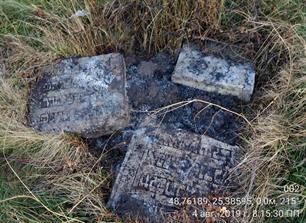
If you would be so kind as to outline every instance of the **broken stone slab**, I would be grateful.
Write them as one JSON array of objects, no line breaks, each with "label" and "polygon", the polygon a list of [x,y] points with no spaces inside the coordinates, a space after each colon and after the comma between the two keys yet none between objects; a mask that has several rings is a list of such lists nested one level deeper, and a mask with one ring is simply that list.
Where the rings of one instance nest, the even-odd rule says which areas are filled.
[{"label": "broken stone slab", "polygon": [[42,77],[31,91],[29,99],[29,125],[34,128],[42,132],[53,133],[65,132],[78,134],[84,137],[91,138],[112,133],[114,131],[126,127],[129,123],[130,118],[126,90],[126,72],[124,59],[122,55],[117,53],[102,55],[92,57],[74,58],[65,59],[53,66],[49,66],[45,68]]},{"label": "broken stone slab", "polygon": [[181,203],[184,198],[201,197],[207,197],[214,194],[220,194],[220,191],[224,191],[229,182],[227,181],[228,171],[235,165],[238,146],[231,146],[204,135],[199,135],[188,132],[184,130],[170,130],[162,126],[158,128],[144,127],[136,131],[131,141],[126,155],[114,185],[108,206],[121,216],[128,215],[145,219],[150,219],[149,221],[163,222],[162,219],[168,214],[180,208],[180,205],[174,204],[172,200],[178,198]]},{"label": "broken stone slab", "polygon": [[251,64],[247,62],[235,62],[232,60],[222,58],[213,54],[204,53],[194,47],[184,44],[182,48],[171,80],[176,83],[181,84],[210,92],[216,92],[220,94],[237,96],[239,98],[245,101],[249,101],[254,90],[255,76],[255,72]]}]

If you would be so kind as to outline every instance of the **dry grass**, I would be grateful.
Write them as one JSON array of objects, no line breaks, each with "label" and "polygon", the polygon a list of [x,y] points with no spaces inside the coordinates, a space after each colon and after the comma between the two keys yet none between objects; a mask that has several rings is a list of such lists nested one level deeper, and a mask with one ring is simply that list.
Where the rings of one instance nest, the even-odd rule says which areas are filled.
[{"label": "dry grass", "polygon": [[[306,152],[305,137],[306,136],[305,127],[306,120],[305,115],[305,79],[302,74],[305,74],[305,62],[296,57],[297,61],[292,64],[293,69],[286,68],[280,72],[276,82],[267,90],[265,96],[258,98],[270,105],[253,120],[256,132],[249,142],[251,148],[242,162],[240,168],[243,172],[242,179],[243,185],[245,185],[244,189],[248,195],[257,198],[278,198],[288,196],[297,198],[300,204],[296,207],[291,204],[285,205],[286,209],[295,209],[300,211],[300,219],[305,219],[305,202],[306,198],[305,191],[305,156]],[[299,190],[291,193],[284,192],[284,186],[293,184],[298,185]],[[267,207],[252,207],[261,209]],[[276,204],[275,209],[280,208]],[[299,222],[293,218],[292,221]],[[250,219],[255,220],[251,217]]]},{"label": "dry grass", "polygon": [[[4,7],[3,18],[4,22],[10,26],[15,18],[11,18],[10,12],[20,11],[24,14],[22,20],[18,20],[18,24],[13,27],[13,33],[8,27],[4,31],[5,36],[14,50],[14,57],[9,61],[29,72],[31,68],[40,66],[51,59],[73,55],[85,56],[94,55],[111,51],[135,52],[135,50],[144,50],[150,54],[165,49],[177,51],[183,40],[194,35],[203,37],[208,33],[215,33],[219,26],[223,8],[223,1],[199,1],[195,2],[175,1],[111,1],[99,4],[94,0],[81,1],[73,0],[66,1],[58,0],[51,2],[40,0],[37,5],[31,5],[22,1],[7,0],[0,4]],[[83,17],[73,17],[74,12],[81,9],[89,13]]]},{"label": "dry grass", "polygon": [[[3,205],[6,220],[13,222],[28,222],[31,218],[33,222],[76,221],[100,221],[108,219],[114,219],[104,206],[104,200],[110,184],[109,176],[97,165],[92,168],[98,158],[90,154],[86,145],[79,138],[64,135],[52,136],[39,134],[26,127],[26,98],[28,86],[43,65],[61,57],[72,56],[88,56],[113,51],[121,51],[125,53],[142,52],[148,55],[164,50],[177,52],[183,40],[201,41],[208,39],[222,43],[226,46],[240,48],[241,56],[252,59],[257,71],[256,90],[253,102],[245,108],[245,115],[256,132],[246,129],[243,138],[248,151],[238,168],[241,173],[242,186],[238,196],[248,195],[254,198],[265,197],[276,197],[288,195],[282,191],[284,185],[294,183],[300,185],[302,192],[289,195],[299,198],[301,202],[300,209],[305,212],[305,156],[306,152],[305,135],[305,75],[306,71],[305,44],[306,29],[305,24],[305,7],[302,0],[257,1],[247,0],[224,1],[204,0],[199,1],[137,0],[121,1],[71,0],[67,1],[61,0],[48,1],[42,0],[5,0],[0,3],[0,35],[4,41],[0,44],[7,49],[7,63],[8,71],[5,75],[6,81],[1,81],[0,96],[0,141],[5,155],[12,168],[5,162],[6,169],[17,168],[15,173],[24,173],[24,167],[32,170],[20,178],[28,187],[32,194],[17,180],[16,184],[23,188],[20,193],[30,197],[34,202],[30,208],[23,203],[7,201],[9,205]],[[272,219],[254,218],[250,213],[254,210],[268,207],[246,207],[246,217],[237,222],[272,222]],[[184,213],[174,217],[172,221],[193,221]],[[89,14],[83,17],[70,18],[78,10],[86,10]],[[288,222],[304,222],[306,216],[301,214],[300,218],[281,219]],[[39,202],[37,209],[39,214],[32,213]],[[16,196],[17,200],[26,198]]]},{"label": "dry grass", "polygon": [[[25,126],[24,122],[25,100],[8,82],[2,81],[0,94],[1,102],[0,139],[2,152],[2,163],[7,172],[4,176],[9,182],[13,179],[11,187],[18,186],[27,195],[12,195],[12,198],[6,198],[6,201],[9,205],[11,200],[27,200],[31,199],[39,204],[37,209],[41,211],[42,216],[35,216],[39,222],[52,222],[54,218],[65,220],[69,219],[73,222],[83,222],[81,216],[85,216],[98,219],[106,218],[111,216],[105,207],[104,197],[109,188],[108,185],[112,178],[104,170],[100,168],[99,164],[95,164],[96,158],[91,155],[86,145],[79,139],[73,136],[63,135],[42,135],[37,133]],[[23,209],[15,211],[17,216],[10,214],[11,208],[4,208],[3,214],[11,221],[26,221],[30,220],[23,212],[27,212],[32,207],[26,203],[18,205]],[[54,199],[58,206],[54,206],[52,210],[48,205],[47,199]],[[32,172],[24,174],[23,168]],[[70,216],[78,215],[78,219]],[[23,173],[21,176],[18,172]]]}]

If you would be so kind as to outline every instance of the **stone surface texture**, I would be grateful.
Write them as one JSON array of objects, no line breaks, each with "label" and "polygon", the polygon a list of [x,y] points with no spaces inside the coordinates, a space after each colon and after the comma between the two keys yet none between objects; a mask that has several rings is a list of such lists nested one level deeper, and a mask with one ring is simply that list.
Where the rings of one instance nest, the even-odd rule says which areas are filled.
[{"label": "stone surface texture", "polygon": [[168,129],[162,126],[158,128],[151,127],[144,127],[136,131],[130,143],[129,148],[117,177],[108,205],[112,209],[118,214],[123,216],[127,214],[134,216],[144,216],[151,221],[161,222],[165,215],[180,208],[169,201],[173,198],[194,197],[203,197],[220,193],[225,191],[225,187],[228,183],[226,179],[228,172],[234,165],[236,158],[238,147],[228,145],[204,135],[199,135],[178,129],[174,130]]},{"label": "stone surface texture", "polygon": [[214,54],[203,53],[195,47],[184,44],[181,50],[172,78],[173,82],[211,92],[216,92],[220,94],[237,96],[239,98],[245,101],[249,101],[253,92],[255,80],[255,72],[251,64],[247,62],[241,62],[237,63],[230,59],[225,59]]},{"label": "stone surface texture", "polygon": [[124,59],[121,54],[113,53],[112,54],[102,55],[91,57],[65,59],[57,64],[45,68],[42,77],[30,92],[29,107],[29,125],[34,128],[40,131],[50,133],[66,132],[80,134],[81,136],[90,138],[99,136],[109,134],[116,130],[126,127],[129,122],[129,110],[126,91],[126,73]]}]

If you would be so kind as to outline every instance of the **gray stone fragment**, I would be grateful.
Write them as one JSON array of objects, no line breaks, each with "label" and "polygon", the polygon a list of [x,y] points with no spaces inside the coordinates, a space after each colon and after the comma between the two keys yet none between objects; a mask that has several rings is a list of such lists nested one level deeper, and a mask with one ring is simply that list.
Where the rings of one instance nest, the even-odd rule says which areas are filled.
[{"label": "gray stone fragment", "polygon": [[44,71],[42,77],[30,93],[29,108],[29,125],[34,128],[40,131],[50,133],[66,132],[79,134],[84,137],[90,138],[108,134],[118,129],[126,127],[129,123],[129,111],[126,90],[126,75],[124,59],[121,54],[114,53],[110,54],[91,57],[65,59],[53,66],[48,66]]},{"label": "gray stone fragment", "polygon": [[249,101],[253,92],[255,80],[255,72],[251,64],[247,62],[237,63],[229,59],[224,59],[213,54],[206,54],[193,47],[184,44],[181,50],[172,78],[173,82],[211,92],[216,92],[225,95],[231,95],[236,96],[242,100]]},{"label": "gray stone fragment", "polygon": [[228,145],[204,135],[199,135],[180,130],[170,130],[163,127],[155,128],[151,127],[144,127],[136,131],[130,143],[128,150],[113,188],[111,196],[107,205],[119,215],[125,215],[138,216],[149,219],[150,221],[165,222],[161,220],[168,214],[181,207],[174,204],[170,200],[177,198],[182,202],[183,198],[200,197],[207,197],[225,190],[224,186],[228,183],[226,179],[229,171],[233,166],[235,162],[238,147]]}]

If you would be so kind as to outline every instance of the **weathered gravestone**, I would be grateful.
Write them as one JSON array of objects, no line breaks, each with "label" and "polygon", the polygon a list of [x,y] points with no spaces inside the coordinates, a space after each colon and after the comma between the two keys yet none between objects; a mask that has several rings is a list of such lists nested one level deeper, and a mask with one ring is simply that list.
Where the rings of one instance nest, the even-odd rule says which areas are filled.
[{"label": "weathered gravestone", "polygon": [[126,82],[125,65],[123,55],[114,53],[110,54],[91,57],[65,59],[56,65],[47,67],[44,71],[43,77],[38,82],[30,94],[29,115],[29,125],[42,132],[55,133],[63,131],[71,133],[76,133],[89,138],[108,134],[114,131],[127,126],[129,122],[129,110],[125,86]]},{"label": "weathered gravestone", "polygon": [[136,131],[130,143],[129,148],[118,175],[109,201],[108,206],[121,216],[127,214],[133,216],[139,216],[155,221],[160,222],[164,215],[177,209],[180,205],[174,204],[173,199],[177,199],[182,203],[184,198],[199,197],[203,197],[214,194],[218,194],[220,190],[224,192],[223,186],[227,184],[226,179],[229,170],[234,164],[238,147],[231,146],[203,135],[199,135],[180,130],[172,130],[162,127],[158,128],[146,127]]},{"label": "weathered gravestone", "polygon": [[184,44],[181,50],[172,78],[173,82],[181,84],[210,92],[216,92],[220,94],[236,96],[242,100],[249,101],[253,92],[255,79],[255,72],[251,64],[247,62],[243,62],[237,63],[230,59],[225,59],[215,55],[204,53],[192,46]]}]

